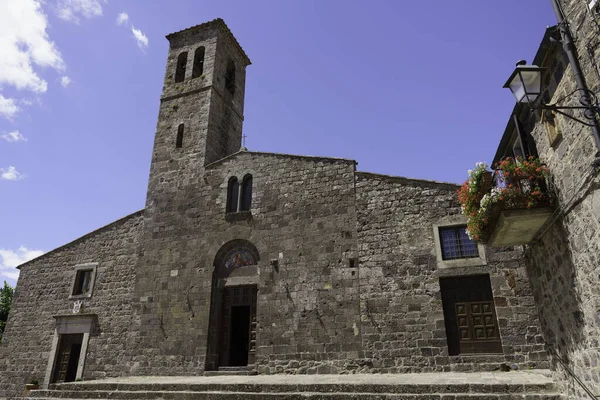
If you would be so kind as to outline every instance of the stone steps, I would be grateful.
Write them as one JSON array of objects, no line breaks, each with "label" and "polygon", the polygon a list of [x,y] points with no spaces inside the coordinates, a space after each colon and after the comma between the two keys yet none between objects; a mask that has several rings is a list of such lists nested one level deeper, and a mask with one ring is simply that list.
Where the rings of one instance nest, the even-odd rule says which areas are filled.
[{"label": "stone steps", "polygon": [[358,400],[362,399],[369,400],[566,400],[566,397],[557,393],[517,394],[469,393],[439,393],[417,394],[371,393],[325,393],[311,392],[277,393],[217,392],[127,392],[123,391],[115,392],[87,392],[85,396],[81,396],[82,392],[65,392],[65,396],[57,397],[46,390],[43,397],[31,397],[27,399],[50,400],[62,399],[77,400],[87,400],[91,399],[104,400],[118,399],[125,400],[129,399],[136,400],[142,399],[147,400],[259,400],[263,399],[270,400]]},{"label": "stone steps", "polygon": [[205,371],[203,376],[216,376],[233,375],[246,376],[253,375],[257,375],[257,371],[254,365],[248,365],[250,366],[234,367],[219,367],[219,370],[215,371]]},{"label": "stone steps", "polygon": [[563,400],[552,380],[543,373],[511,372],[507,373],[447,373],[380,375],[281,375],[189,377],[135,377],[51,385],[48,390],[38,390],[31,393],[29,399],[51,399],[146,400],[307,400],[462,400]]}]

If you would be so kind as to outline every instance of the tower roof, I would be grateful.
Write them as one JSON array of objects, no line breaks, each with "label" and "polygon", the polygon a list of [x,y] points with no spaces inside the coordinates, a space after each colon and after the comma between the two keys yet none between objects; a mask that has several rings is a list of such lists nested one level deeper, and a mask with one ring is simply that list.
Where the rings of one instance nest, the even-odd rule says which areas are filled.
[{"label": "tower roof", "polygon": [[251,61],[239,43],[222,18],[216,18],[216,19],[197,25],[187,28],[177,32],[171,33],[165,36],[169,41],[176,35],[183,33],[191,33],[206,27],[211,26],[217,27],[223,34],[231,38],[233,42],[238,49],[242,55],[247,64],[247,65],[251,65]]}]

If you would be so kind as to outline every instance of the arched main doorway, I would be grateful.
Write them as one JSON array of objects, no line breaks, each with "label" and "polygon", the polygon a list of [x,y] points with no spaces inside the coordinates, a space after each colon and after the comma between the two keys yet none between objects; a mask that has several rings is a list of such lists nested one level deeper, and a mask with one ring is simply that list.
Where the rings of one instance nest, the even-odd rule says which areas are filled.
[{"label": "arched main doorway", "polygon": [[238,239],[229,242],[222,246],[215,256],[212,280],[210,315],[206,365],[204,370],[218,370],[219,367],[246,366],[255,362],[257,288],[259,253],[253,244],[245,240]]}]

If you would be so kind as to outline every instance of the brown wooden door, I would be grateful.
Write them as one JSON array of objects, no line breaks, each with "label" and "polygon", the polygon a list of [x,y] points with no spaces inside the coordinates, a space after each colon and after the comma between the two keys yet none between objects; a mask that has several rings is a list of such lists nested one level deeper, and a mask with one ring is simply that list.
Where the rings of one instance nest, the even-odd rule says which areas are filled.
[{"label": "brown wooden door", "polygon": [[449,353],[451,355],[474,353],[502,353],[502,346],[498,327],[490,281],[488,275],[440,278],[440,283]]},{"label": "brown wooden door", "polygon": [[52,382],[65,382],[74,381],[79,360],[81,347],[83,340],[83,334],[64,334],[59,337],[58,353],[56,359]]}]

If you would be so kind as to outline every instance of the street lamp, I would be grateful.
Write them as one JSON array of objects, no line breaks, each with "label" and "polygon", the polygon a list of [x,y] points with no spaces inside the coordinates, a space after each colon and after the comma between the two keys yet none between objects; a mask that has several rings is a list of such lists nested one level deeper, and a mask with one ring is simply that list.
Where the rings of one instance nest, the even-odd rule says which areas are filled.
[{"label": "street lamp", "polygon": [[[551,0],[557,19],[558,27],[561,37],[560,42],[571,66],[576,86],[576,90],[580,95],[579,100],[580,106],[560,106],[556,104],[545,104],[538,99],[543,91],[542,84],[542,75],[544,69],[533,65],[527,66],[525,61],[519,61],[516,68],[504,86],[512,91],[518,103],[528,103],[532,109],[546,109],[556,112],[591,128],[598,154],[600,155],[600,109],[596,95],[587,86],[579,61],[576,48],[567,22],[559,0]],[[564,112],[564,110],[582,110],[586,121],[580,119],[571,114]],[[600,158],[595,161],[600,167]]]},{"label": "street lamp", "polygon": [[[600,113],[598,102],[596,95],[588,89],[579,89],[576,91],[581,93],[579,100],[581,106],[562,106],[555,104],[546,104],[539,98],[544,89],[542,86],[542,76],[546,69],[533,65],[526,65],[525,60],[520,60],[516,65],[515,69],[503,87],[511,90],[516,99],[517,103],[524,103],[529,104],[532,109],[539,109],[550,110],[558,113],[587,126],[594,127],[597,123],[597,117]],[[587,121],[582,120],[563,111],[566,110],[582,110],[583,114]]]},{"label": "street lamp", "polygon": [[511,90],[516,99],[517,103],[526,103],[533,104],[542,93],[541,83],[542,85],[542,73],[544,69],[534,65],[526,65],[526,60],[521,60],[516,64],[516,68],[503,87]]}]

